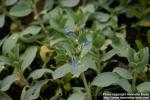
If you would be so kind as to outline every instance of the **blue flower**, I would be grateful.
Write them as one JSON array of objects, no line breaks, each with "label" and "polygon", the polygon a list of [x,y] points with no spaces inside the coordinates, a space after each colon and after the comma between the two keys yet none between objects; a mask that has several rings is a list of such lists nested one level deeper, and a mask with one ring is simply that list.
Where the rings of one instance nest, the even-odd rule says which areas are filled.
[{"label": "blue flower", "polygon": [[71,64],[71,66],[76,67],[78,66],[77,62],[75,58],[76,57],[72,57]]},{"label": "blue flower", "polygon": [[89,44],[89,40],[85,37],[84,39],[83,46],[87,46]]},{"label": "blue flower", "polygon": [[73,30],[66,28],[64,30],[64,34],[67,35],[74,33]]}]

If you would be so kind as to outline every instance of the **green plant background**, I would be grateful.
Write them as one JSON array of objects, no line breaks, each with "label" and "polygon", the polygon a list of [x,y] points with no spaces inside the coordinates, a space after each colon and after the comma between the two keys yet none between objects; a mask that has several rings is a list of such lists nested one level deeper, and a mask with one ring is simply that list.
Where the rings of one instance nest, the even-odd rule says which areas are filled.
[{"label": "green plant background", "polygon": [[150,35],[150,0],[0,0],[0,100],[77,100],[99,100],[103,93],[134,93],[143,92],[150,93],[150,78],[149,57]]}]

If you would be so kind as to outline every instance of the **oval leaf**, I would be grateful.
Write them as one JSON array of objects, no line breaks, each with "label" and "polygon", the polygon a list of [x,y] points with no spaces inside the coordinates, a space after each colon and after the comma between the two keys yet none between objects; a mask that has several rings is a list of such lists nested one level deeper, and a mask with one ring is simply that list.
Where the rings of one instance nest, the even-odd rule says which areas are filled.
[{"label": "oval leaf", "polygon": [[133,78],[131,74],[128,70],[127,70],[123,68],[117,67],[113,69],[113,72],[115,72],[121,76],[122,77],[126,79],[132,79]]},{"label": "oval leaf", "polygon": [[10,9],[9,14],[12,16],[19,17],[23,17],[29,15],[32,11],[31,7],[28,5],[30,5],[29,2],[25,1],[21,1],[18,3]]},{"label": "oval leaf", "polygon": [[103,73],[102,73],[96,76],[93,81],[92,84],[93,85],[95,85],[101,87],[106,87],[111,85],[115,83],[119,80],[119,76],[115,73],[109,72],[105,72]]},{"label": "oval leaf", "polygon": [[9,60],[9,58],[4,56],[0,56],[0,65],[12,65],[12,62],[10,58]]},{"label": "oval leaf", "polygon": [[57,79],[62,77],[68,73],[71,72],[71,65],[70,64],[66,64],[62,66],[57,68],[52,75],[53,77],[53,79]]},{"label": "oval leaf", "polygon": [[38,69],[32,72],[29,76],[29,78],[32,77],[33,79],[37,79],[43,76],[44,73],[53,73],[53,71],[49,69],[45,68],[41,69]]},{"label": "oval leaf", "polygon": [[67,7],[72,7],[76,6],[79,2],[81,0],[61,0],[60,3],[62,6]]},{"label": "oval leaf", "polygon": [[123,89],[129,93],[131,93],[132,92],[130,83],[125,79],[120,79],[115,83],[118,85],[123,88]]},{"label": "oval leaf", "polygon": [[105,61],[110,59],[112,57],[117,54],[117,51],[114,49],[113,49],[109,51],[102,56],[101,61]]},{"label": "oval leaf", "polygon": [[144,82],[142,83],[137,86],[137,90],[140,92],[150,92],[150,82]]},{"label": "oval leaf", "polygon": [[82,57],[84,57],[89,51],[90,53],[90,49],[91,50],[93,45],[92,42],[92,36],[91,35],[87,35],[86,39],[87,37],[87,41],[85,42],[85,46],[84,44],[80,55]]},{"label": "oval leaf", "polygon": [[10,6],[16,3],[18,1],[16,0],[4,0],[4,4],[7,6]]},{"label": "oval leaf", "polygon": [[25,29],[22,33],[22,35],[29,34],[35,35],[39,33],[41,29],[41,27],[37,26],[29,26],[29,27]]},{"label": "oval leaf", "polygon": [[54,4],[54,0],[45,0],[45,4],[44,9],[50,10],[53,6]]},{"label": "oval leaf", "polygon": [[0,28],[2,28],[4,26],[5,22],[5,15],[4,14],[0,14]]},{"label": "oval leaf", "polygon": [[9,38],[5,40],[3,45],[2,50],[3,54],[5,54],[9,52],[15,47],[18,40],[19,36],[18,34],[12,34]]},{"label": "oval leaf", "polygon": [[78,77],[78,75],[79,77],[81,73],[89,69],[92,69],[96,71],[96,65],[94,61],[93,61],[91,57],[87,56],[86,56],[81,60],[81,64],[76,67],[71,67],[72,70],[71,71],[72,74]]},{"label": "oval leaf", "polygon": [[81,89],[83,88],[77,87],[73,87],[74,89],[74,93],[69,96],[67,100],[77,100],[77,96],[78,98],[78,100],[84,100],[85,98],[85,93],[83,93]]},{"label": "oval leaf", "polygon": [[43,86],[44,85],[49,81],[47,80],[40,80],[42,81],[37,81],[37,83],[35,85],[31,86],[29,90],[28,89],[25,95],[24,100],[34,100],[38,98],[40,94],[41,89]]},{"label": "oval leaf", "polygon": [[23,55],[22,55],[20,59],[24,61],[22,62],[21,67],[22,72],[23,71],[28,67],[29,67],[32,62],[36,56],[37,51],[37,47],[36,46],[32,46],[28,48],[27,48]]},{"label": "oval leaf", "polygon": [[0,90],[2,91],[6,91],[10,88],[11,84],[17,80],[18,80],[20,79],[16,76],[18,75],[13,75],[15,74],[8,76],[1,81],[0,86]]}]

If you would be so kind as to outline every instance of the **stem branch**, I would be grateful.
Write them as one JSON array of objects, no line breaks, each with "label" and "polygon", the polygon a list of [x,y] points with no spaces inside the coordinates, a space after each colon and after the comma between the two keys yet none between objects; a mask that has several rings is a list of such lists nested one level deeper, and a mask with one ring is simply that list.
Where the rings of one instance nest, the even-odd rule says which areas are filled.
[{"label": "stem branch", "polygon": [[87,98],[88,100],[92,100],[91,92],[86,80],[84,72],[82,72],[81,75],[82,80],[84,84],[87,94]]}]

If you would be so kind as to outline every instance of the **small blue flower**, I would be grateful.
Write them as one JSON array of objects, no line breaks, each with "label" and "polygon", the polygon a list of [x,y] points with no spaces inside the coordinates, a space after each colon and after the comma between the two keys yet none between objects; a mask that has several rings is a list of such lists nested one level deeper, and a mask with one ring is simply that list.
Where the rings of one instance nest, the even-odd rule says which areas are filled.
[{"label": "small blue flower", "polygon": [[77,62],[75,58],[76,57],[72,57],[71,64],[71,66],[76,67],[78,66]]},{"label": "small blue flower", "polygon": [[66,28],[64,30],[64,34],[67,35],[74,33],[73,30]]},{"label": "small blue flower", "polygon": [[84,39],[83,46],[87,46],[89,44],[89,40],[85,37]]}]

